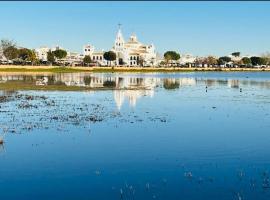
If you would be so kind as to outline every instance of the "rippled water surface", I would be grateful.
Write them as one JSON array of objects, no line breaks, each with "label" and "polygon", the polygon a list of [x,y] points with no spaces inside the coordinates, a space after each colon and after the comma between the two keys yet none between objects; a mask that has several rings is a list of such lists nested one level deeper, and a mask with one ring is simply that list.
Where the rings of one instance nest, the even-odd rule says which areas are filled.
[{"label": "rippled water surface", "polygon": [[270,73],[224,72],[196,73],[148,73],[144,74],[130,73],[96,73],[34,74],[10,73],[0,74],[0,134],[4,141],[0,148],[0,199],[124,199],[134,200],[155,199],[215,199],[225,200],[270,199]]}]

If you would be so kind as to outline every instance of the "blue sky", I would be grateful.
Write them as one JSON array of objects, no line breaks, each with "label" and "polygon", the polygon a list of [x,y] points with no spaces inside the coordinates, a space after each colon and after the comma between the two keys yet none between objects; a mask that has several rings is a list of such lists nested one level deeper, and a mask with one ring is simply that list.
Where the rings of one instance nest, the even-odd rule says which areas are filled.
[{"label": "blue sky", "polygon": [[0,2],[0,38],[5,38],[14,39],[19,45],[34,48],[41,46],[53,46],[57,44],[73,51],[81,52],[83,45],[89,43],[93,45],[98,49],[109,49],[112,47],[116,32],[118,23],[122,23],[122,30],[126,40],[132,32],[136,33],[139,40],[145,43],[154,43],[158,52],[162,53],[167,50],[174,50],[184,53],[190,53],[194,55],[227,55],[234,51],[239,51],[245,54],[259,54],[270,50],[270,28],[269,24],[270,18],[270,2]]}]

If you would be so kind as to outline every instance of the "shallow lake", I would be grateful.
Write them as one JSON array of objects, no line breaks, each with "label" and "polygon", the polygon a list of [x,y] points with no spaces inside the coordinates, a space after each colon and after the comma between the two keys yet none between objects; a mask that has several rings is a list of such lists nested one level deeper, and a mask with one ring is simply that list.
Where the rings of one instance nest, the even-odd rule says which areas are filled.
[{"label": "shallow lake", "polygon": [[65,73],[61,74],[43,73],[0,73],[0,133],[5,142],[0,147],[0,199],[7,199],[124,199],[134,200],[155,199],[214,199],[225,200],[270,199],[270,72],[192,72],[188,73]]}]

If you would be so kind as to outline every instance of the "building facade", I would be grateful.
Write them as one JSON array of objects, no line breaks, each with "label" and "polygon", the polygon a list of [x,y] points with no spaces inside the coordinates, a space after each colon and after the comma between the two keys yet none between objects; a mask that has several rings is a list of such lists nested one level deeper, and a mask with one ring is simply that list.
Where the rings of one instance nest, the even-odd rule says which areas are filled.
[{"label": "building facade", "polygon": [[180,64],[185,64],[183,65],[187,64],[191,64],[195,62],[196,58],[196,57],[190,54],[182,54],[179,61]]},{"label": "building facade", "polygon": [[132,34],[127,42],[125,42],[121,29],[119,27],[116,37],[113,48],[112,49],[116,54],[117,59],[116,60],[116,64],[118,65],[139,66],[152,66],[156,64],[157,60],[157,56],[155,50],[155,48],[153,44],[149,45],[142,44],[142,43],[138,41],[136,34]]},{"label": "building facade", "polygon": [[[112,47],[111,51],[115,52],[116,56],[116,60],[110,64],[113,64],[111,65],[126,66],[153,66],[157,64],[157,56],[154,45],[153,44],[147,45],[143,44],[139,42],[136,35],[132,34],[127,42],[125,40],[122,33],[121,29],[119,28],[118,32],[117,32],[113,47]],[[89,45],[85,45],[83,48],[83,53],[84,55],[88,55],[90,56],[92,61],[97,63],[101,65],[106,65],[108,64],[106,60],[104,59],[103,54],[104,56],[104,51],[99,52],[95,52],[95,50],[94,46]]]},{"label": "building facade", "polygon": [[40,60],[46,62],[47,60],[47,54],[50,50],[50,48],[46,47],[39,47],[41,48],[37,48],[35,49],[36,57]]},{"label": "building facade", "polygon": [[[67,54],[67,56],[65,58],[57,60],[65,64],[74,65],[78,64],[77,65],[81,64],[81,63],[83,59],[83,55],[80,54],[75,52],[71,52],[66,50]],[[47,54],[49,51],[53,52],[53,51],[61,49],[61,50],[65,50],[65,49],[59,46],[56,46],[52,48],[47,47],[43,47],[37,48],[35,50],[36,57],[41,61],[43,62],[47,62]]]},{"label": "building facade", "polygon": [[103,56],[105,52],[104,51],[96,52],[95,51],[95,47],[91,45],[88,44],[83,47],[83,55],[86,56],[90,56],[91,59],[93,63],[96,63],[98,65],[102,65],[100,66],[107,65],[107,61],[105,60]]}]

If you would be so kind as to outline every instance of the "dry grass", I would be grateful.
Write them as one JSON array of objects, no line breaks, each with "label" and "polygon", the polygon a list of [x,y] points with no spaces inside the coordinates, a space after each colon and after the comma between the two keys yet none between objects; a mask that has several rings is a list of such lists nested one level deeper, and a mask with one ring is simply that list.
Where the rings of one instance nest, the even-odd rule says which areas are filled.
[{"label": "dry grass", "polygon": [[254,72],[263,71],[270,71],[270,68],[261,69],[257,68],[190,68],[168,67],[143,67],[145,68],[139,67],[66,67],[44,66],[22,66],[4,65],[0,65],[0,72],[43,72],[62,73],[83,72],[138,72],[136,73],[143,72],[192,72],[201,71],[199,72],[206,71],[223,71],[227,72],[228,71],[230,72],[235,71],[239,72],[240,71],[256,71]]}]

